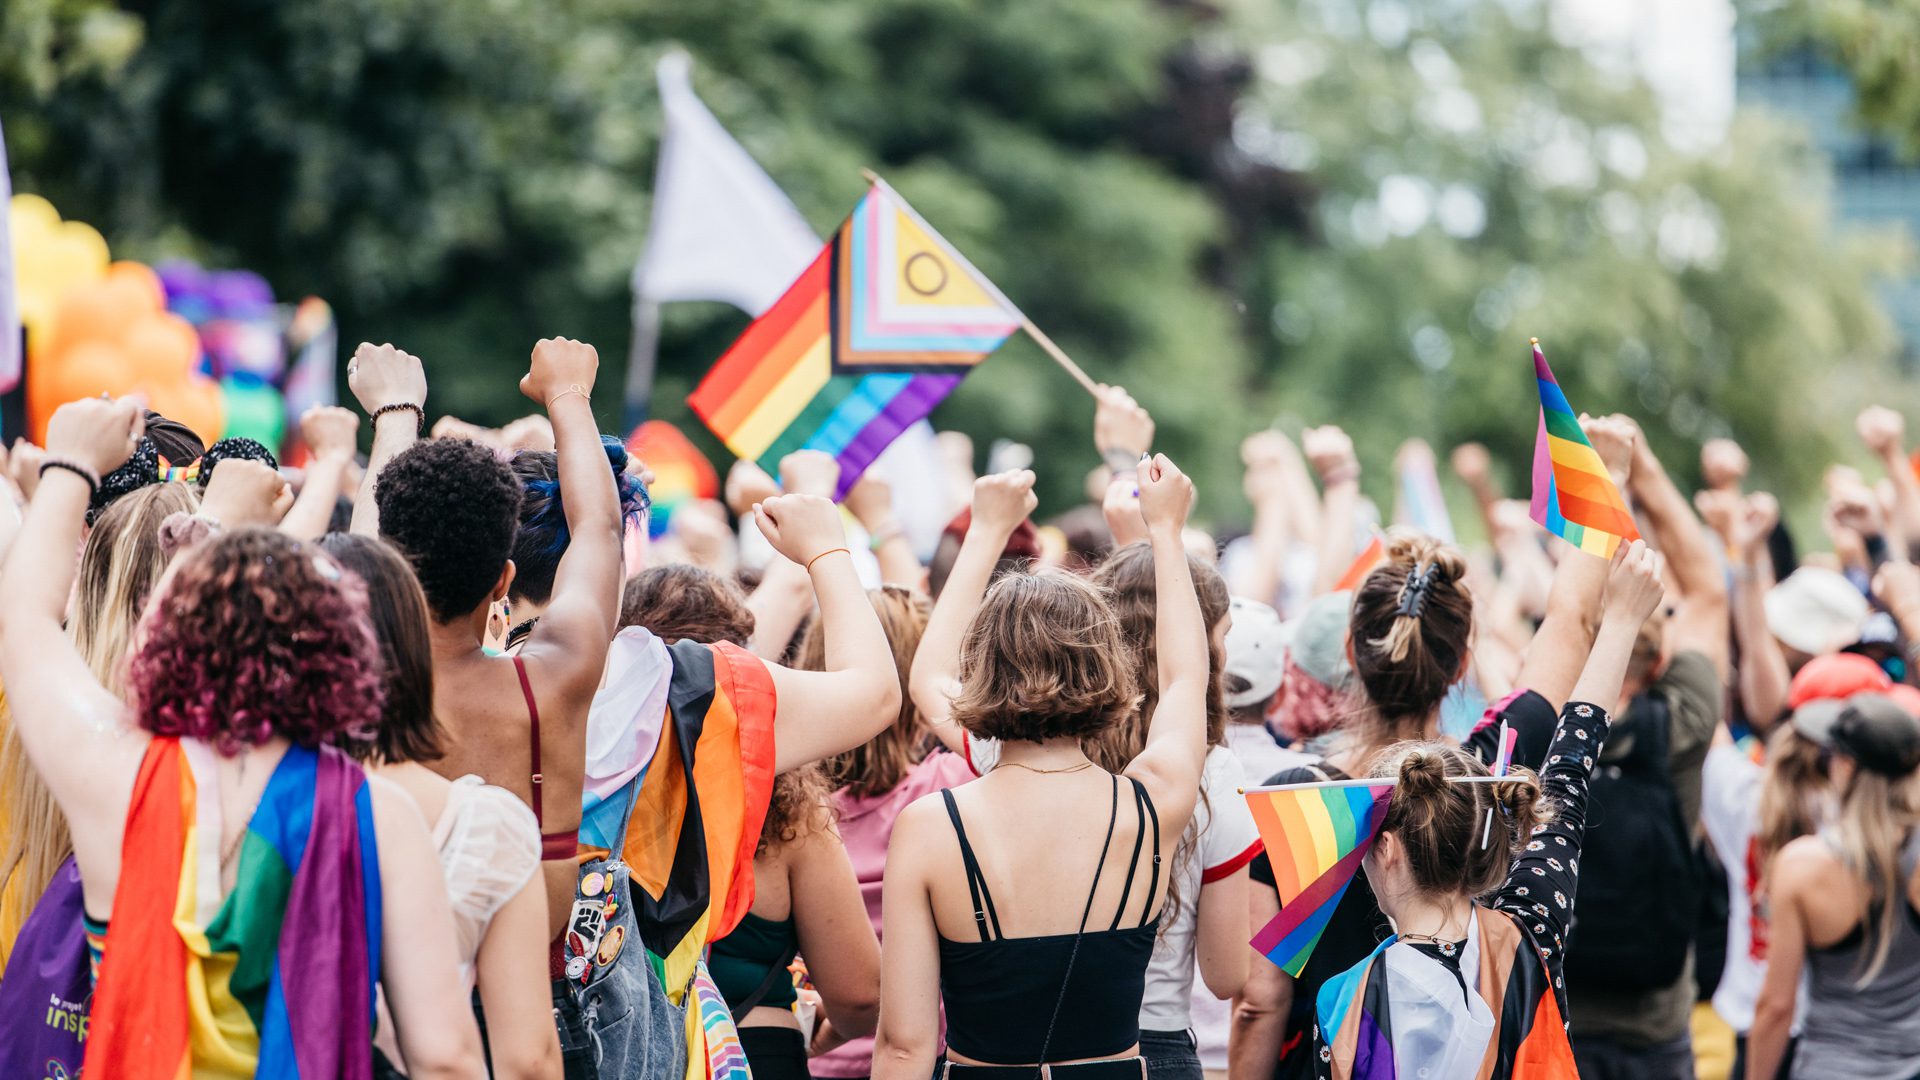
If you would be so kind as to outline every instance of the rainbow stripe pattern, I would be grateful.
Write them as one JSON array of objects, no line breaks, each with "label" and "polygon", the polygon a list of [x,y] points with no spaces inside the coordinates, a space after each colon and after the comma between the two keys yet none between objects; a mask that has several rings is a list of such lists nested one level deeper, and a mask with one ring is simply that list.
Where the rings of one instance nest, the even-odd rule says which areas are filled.
[{"label": "rainbow stripe pattern", "polygon": [[702,961],[694,977],[695,1008],[689,1010],[689,1077],[693,1078],[695,1069],[703,1065],[705,1080],[751,1080],[751,1071],[730,1009]]},{"label": "rainbow stripe pattern", "polygon": [[1023,317],[999,291],[883,182],[877,182],[790,289],[742,333],[689,397],[689,405],[730,450],[777,475],[779,459],[798,449],[820,450],[837,457],[841,468],[837,497],[843,497],[869,465],[906,427],[928,415],[973,368],[1023,325]]},{"label": "rainbow stripe pattern", "polygon": [[1248,790],[1246,797],[1270,859],[1282,910],[1252,938],[1252,947],[1295,977],[1299,976],[1382,825],[1392,790],[1391,783],[1376,785],[1338,782]]},{"label": "rainbow stripe pattern", "polygon": [[119,1080],[168,1080],[257,1077],[273,1080],[370,1080],[374,994],[380,951],[382,900],[370,796],[363,771],[335,749],[289,748],[275,769],[240,842],[235,886],[221,899],[220,821],[213,751],[196,742],[156,737],[146,752],[134,787],[124,840],[122,868],[94,997],[83,1072]]},{"label": "rainbow stripe pattern", "polygon": [[647,519],[649,536],[656,539],[667,533],[674,511],[689,501],[716,499],[721,491],[720,479],[712,464],[677,427],[665,421],[654,419],[643,422],[628,436],[627,449],[650,469],[656,479],[647,487],[651,501]]},{"label": "rainbow stripe pattern", "polygon": [[1605,466],[1582,431],[1577,416],[1554,378],[1536,338],[1532,347],[1540,403],[1539,420],[1533,468],[1531,516],[1545,528],[1582,551],[1609,559],[1622,542],[1640,538],[1632,518]]}]

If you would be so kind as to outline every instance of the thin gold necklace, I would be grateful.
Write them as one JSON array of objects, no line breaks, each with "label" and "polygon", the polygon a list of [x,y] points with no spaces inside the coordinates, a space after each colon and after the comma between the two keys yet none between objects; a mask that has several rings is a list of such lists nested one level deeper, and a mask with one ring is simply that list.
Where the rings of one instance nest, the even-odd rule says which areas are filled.
[{"label": "thin gold necklace", "polygon": [[1094,763],[1090,759],[1071,766],[1057,768],[1040,768],[1017,762],[1001,762],[994,768],[1009,767],[1019,768],[1036,774],[1051,775],[1073,773],[1093,767]]}]

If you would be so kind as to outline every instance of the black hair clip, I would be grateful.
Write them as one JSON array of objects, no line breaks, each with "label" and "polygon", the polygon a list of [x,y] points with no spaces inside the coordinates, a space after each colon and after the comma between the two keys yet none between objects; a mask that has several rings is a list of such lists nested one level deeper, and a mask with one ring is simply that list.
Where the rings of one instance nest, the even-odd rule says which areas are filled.
[{"label": "black hair clip", "polygon": [[1408,576],[1399,597],[1398,606],[1395,613],[1396,617],[1420,618],[1429,592],[1434,582],[1436,564],[1430,561],[1418,563]]}]

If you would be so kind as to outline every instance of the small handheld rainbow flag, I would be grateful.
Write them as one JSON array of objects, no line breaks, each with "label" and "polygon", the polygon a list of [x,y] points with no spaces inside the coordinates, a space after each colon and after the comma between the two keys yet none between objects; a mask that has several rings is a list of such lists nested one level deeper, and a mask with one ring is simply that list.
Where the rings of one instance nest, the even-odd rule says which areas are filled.
[{"label": "small handheld rainbow flag", "polygon": [[877,456],[905,428],[929,414],[976,365],[1025,324],[1023,315],[978,271],[882,181],[876,181],[854,211],[788,291],[741,334],[689,397],[690,406],[731,451],[778,476],[778,460],[795,450],[814,449],[834,455],[841,465],[836,499],[843,497]]},{"label": "small handheld rainbow flag", "polygon": [[1356,557],[1334,586],[1333,592],[1350,592],[1358,589],[1376,568],[1385,563],[1386,559],[1383,537],[1376,531],[1368,544]]},{"label": "small handheld rainbow flag", "polygon": [[1554,378],[1535,337],[1532,347],[1540,403],[1538,432],[1533,466],[1532,519],[1582,551],[1610,559],[1620,543],[1640,538],[1636,526],[1606,468],[1582,430],[1577,416]]},{"label": "small handheld rainbow flag", "polygon": [[1282,905],[1279,914],[1253,937],[1252,946],[1297,979],[1382,825],[1392,790],[1392,781],[1355,780],[1248,790],[1245,795],[1268,853]]}]

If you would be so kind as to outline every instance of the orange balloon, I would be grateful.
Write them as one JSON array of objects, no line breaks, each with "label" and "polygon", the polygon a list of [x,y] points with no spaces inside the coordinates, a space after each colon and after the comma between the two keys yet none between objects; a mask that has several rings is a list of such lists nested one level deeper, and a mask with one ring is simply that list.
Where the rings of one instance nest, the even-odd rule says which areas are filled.
[{"label": "orange balloon", "polygon": [[196,373],[170,384],[153,387],[149,392],[149,408],[163,416],[187,425],[209,445],[219,438],[224,428],[224,410],[218,381]]},{"label": "orange balloon", "polygon": [[75,344],[84,341],[118,341],[141,315],[155,311],[151,298],[137,278],[124,275],[118,278],[104,278],[75,287],[66,293],[59,302],[49,348],[50,354],[56,358]]},{"label": "orange balloon", "polygon": [[199,337],[192,325],[178,315],[165,312],[155,312],[140,316],[128,329],[120,341],[132,375],[141,383],[155,386],[175,384],[184,380],[191,371],[200,351]]},{"label": "orange balloon", "polygon": [[109,281],[122,282],[131,287],[137,287],[143,297],[144,310],[157,312],[165,309],[166,299],[164,287],[156,272],[144,264],[129,260],[113,262],[105,275]]},{"label": "orange balloon", "polygon": [[132,392],[136,388],[124,356],[119,348],[109,343],[89,341],[77,344],[60,357],[57,364],[46,365],[29,379],[28,391],[30,422],[36,441],[44,439],[45,424],[59,406],[73,400],[107,394],[118,396]]}]

